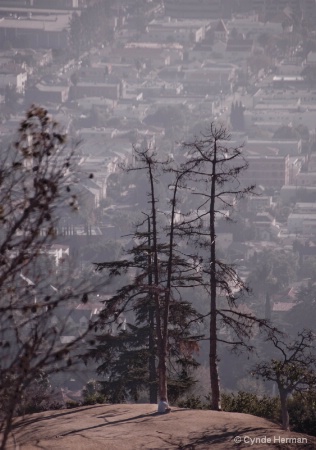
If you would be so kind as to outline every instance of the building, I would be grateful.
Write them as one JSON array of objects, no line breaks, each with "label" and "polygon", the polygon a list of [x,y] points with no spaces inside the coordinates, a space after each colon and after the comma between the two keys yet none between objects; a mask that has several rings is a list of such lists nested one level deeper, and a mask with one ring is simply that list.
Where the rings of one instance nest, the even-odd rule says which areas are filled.
[{"label": "building", "polygon": [[0,70],[0,91],[4,91],[7,86],[9,86],[15,89],[18,94],[24,94],[27,80],[27,74],[26,70],[15,67],[10,68],[8,67],[2,67]]},{"label": "building", "polygon": [[205,38],[206,27],[211,27],[207,21],[195,20],[190,20],[180,19],[182,20],[168,18],[168,20],[164,19],[155,19],[150,22],[146,28],[148,41],[149,37],[151,41],[162,42],[177,42],[185,44],[186,43],[195,43],[202,42]]},{"label": "building", "polygon": [[122,83],[99,83],[83,82],[79,82],[76,86],[72,86],[70,90],[70,95],[72,99],[77,99],[87,97],[102,97],[114,100],[124,97],[125,90],[122,91],[121,87]]},{"label": "building", "polygon": [[316,213],[316,203],[308,202],[296,202],[295,205],[293,212],[296,213]]},{"label": "building", "polygon": [[272,204],[272,197],[270,196],[258,195],[260,196],[250,196],[247,201],[247,210],[250,212],[258,212],[266,210],[266,209],[271,208]]},{"label": "building", "polygon": [[293,156],[297,156],[301,154],[302,148],[302,143],[301,139],[291,140],[259,140],[247,139],[247,151],[251,152],[254,155],[262,156],[266,156],[275,154],[277,156],[286,156],[288,155]]},{"label": "building", "polygon": [[65,259],[68,259],[70,251],[69,246],[65,245],[53,244],[49,245],[47,245],[42,251],[43,254],[48,255],[49,258],[53,261],[55,266],[57,267],[61,265]]},{"label": "building", "polygon": [[46,8],[51,9],[53,5],[54,9],[66,9],[82,7],[86,5],[86,0],[53,0],[53,2],[50,0],[1,0],[1,4],[3,7],[18,8],[23,7],[23,8],[27,7],[36,8]]},{"label": "building", "polygon": [[229,38],[227,42],[226,51],[229,55],[231,57],[242,57],[249,56],[252,54],[253,50],[253,40],[251,39],[247,39],[242,36],[239,36],[235,38],[233,37]]},{"label": "building", "polygon": [[316,52],[314,51],[310,51],[307,56],[306,59],[306,66],[311,67],[316,67]]},{"label": "building", "polygon": [[29,0],[30,7],[31,6],[32,6],[40,8],[46,7],[51,9],[53,3],[53,5],[55,9],[59,8],[63,9],[70,8],[77,8],[83,3],[79,0],[55,0],[52,4],[52,0]]},{"label": "building", "polygon": [[301,234],[308,235],[316,235],[316,213],[290,213],[288,217],[287,224],[287,228],[289,233]]},{"label": "building", "polygon": [[258,212],[255,216],[252,221],[252,227],[255,232],[255,236],[256,240],[261,241],[270,241],[273,235],[277,235],[279,231],[278,226],[277,228],[276,220],[272,217],[270,213],[266,212]]},{"label": "building", "polygon": [[226,26],[222,19],[220,19],[217,24],[214,30],[214,36],[217,41],[219,41],[226,42],[228,38],[228,31]]},{"label": "building", "polygon": [[280,193],[281,202],[285,204],[291,203],[295,203],[297,201],[303,202],[307,202],[314,201],[316,197],[316,186],[307,186],[303,187],[295,185],[282,186]]},{"label": "building", "polygon": [[296,185],[302,187],[308,186],[315,187],[316,185],[316,172],[309,172],[301,171],[301,172],[297,174],[295,181]]},{"label": "building", "polygon": [[164,0],[165,11],[165,15],[174,18],[181,19],[179,18],[194,19],[218,19],[222,17],[222,0]]},{"label": "building", "polygon": [[110,53],[109,58],[111,62],[128,63],[135,65],[135,60],[146,64],[146,66],[153,68],[161,67],[174,63],[183,61],[184,46],[178,43],[169,43],[147,42],[128,42],[124,48],[116,48]]},{"label": "building", "polygon": [[26,92],[26,102],[30,104],[35,102],[39,104],[54,103],[58,104],[66,102],[68,100],[69,92],[69,87],[65,86],[53,86],[41,84],[40,83],[35,86],[29,88]]},{"label": "building", "polygon": [[283,186],[289,184],[290,170],[289,156],[245,156],[249,165],[248,169],[241,174],[240,178],[245,185],[261,185],[267,188],[275,188],[279,189]]},{"label": "building", "polygon": [[253,108],[259,107],[268,109],[271,108],[276,109],[285,108],[290,108],[298,110],[303,104],[306,105],[315,104],[316,98],[316,92],[311,90],[307,91],[306,89],[295,89],[291,88],[285,89],[273,89],[271,87],[267,88],[260,88],[253,96],[252,100]]},{"label": "building", "polygon": [[16,14],[9,16],[0,18],[0,41],[2,44],[9,43],[19,48],[31,48],[36,49],[40,48],[51,49],[57,49],[66,48],[68,44],[68,28],[71,17],[71,14],[67,12],[61,13],[56,12],[47,14],[28,15],[24,13],[20,15]]}]

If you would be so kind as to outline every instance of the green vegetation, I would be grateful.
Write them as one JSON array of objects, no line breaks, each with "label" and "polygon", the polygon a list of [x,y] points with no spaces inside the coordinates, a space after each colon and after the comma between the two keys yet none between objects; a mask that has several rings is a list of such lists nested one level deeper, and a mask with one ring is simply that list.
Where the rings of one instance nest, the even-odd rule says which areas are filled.
[{"label": "green vegetation", "polygon": [[[267,419],[277,423],[281,422],[281,406],[279,397],[272,397],[265,395],[262,396],[243,391],[239,391],[236,393],[221,393],[221,400],[223,411],[238,413],[249,414]],[[302,394],[295,393],[289,400],[288,403],[291,430],[300,433],[304,433],[316,436],[316,391],[309,391]],[[199,396],[189,396],[182,400],[177,402],[177,406],[192,409],[209,409],[209,397],[203,399]]]}]

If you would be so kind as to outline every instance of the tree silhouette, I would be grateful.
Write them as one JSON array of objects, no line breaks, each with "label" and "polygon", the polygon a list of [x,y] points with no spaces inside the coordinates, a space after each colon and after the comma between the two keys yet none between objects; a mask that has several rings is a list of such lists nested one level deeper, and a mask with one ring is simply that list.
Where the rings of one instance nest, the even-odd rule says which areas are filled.
[{"label": "tree silhouette", "polygon": [[[239,176],[248,166],[240,147],[229,147],[230,136],[223,126],[217,127],[212,124],[207,132],[192,142],[184,144],[185,161],[180,169],[186,173],[189,189],[196,198],[196,205],[191,215],[185,218],[177,227],[178,232],[186,236],[199,250],[199,257],[201,272],[203,276],[203,284],[209,296],[210,304],[210,323],[209,336],[210,350],[209,357],[211,388],[212,397],[211,402],[212,409],[217,410],[221,409],[220,400],[220,387],[218,371],[218,342],[222,341],[235,347],[244,346],[251,348],[246,342],[252,335],[256,323],[267,326],[268,322],[256,318],[253,314],[238,310],[238,302],[243,292],[249,291],[244,282],[240,279],[233,266],[218,258],[218,252],[216,246],[216,216],[223,216],[222,209],[232,209],[235,201],[253,192],[254,186],[243,187],[240,183]],[[219,338],[218,330],[220,322],[228,331],[227,338]]]},{"label": "tree silhouette", "polygon": [[[140,240],[140,244],[133,247],[131,259],[103,263],[97,265],[97,270],[107,270],[110,277],[119,276],[132,268],[138,270],[131,284],[123,286],[105,305],[103,313],[105,327],[127,308],[132,308],[136,313],[139,302],[147,302],[150,306],[147,314],[153,314],[142,321],[147,325],[154,324],[156,353],[158,361],[157,369],[158,395],[160,400],[168,401],[168,363],[173,352],[180,366],[188,366],[190,351],[198,336],[191,338],[189,332],[193,322],[200,317],[192,307],[182,299],[182,290],[187,287],[197,286],[200,281],[200,277],[196,270],[196,262],[183,256],[178,246],[175,233],[177,196],[185,173],[170,169],[169,161],[159,161],[154,150],[134,147],[135,165],[127,169],[131,171],[143,171],[147,173],[149,186],[148,199],[150,210],[148,214],[149,226],[148,231],[138,231],[134,234],[134,238]],[[170,211],[167,215],[167,223],[163,228],[159,219],[158,202],[156,187],[162,170],[173,176],[170,185]],[[144,268],[144,252],[148,257]],[[188,355],[185,362],[184,353]]]},{"label": "tree silhouette", "polygon": [[285,430],[289,430],[288,397],[294,392],[303,392],[316,387],[316,356],[314,350],[315,335],[310,331],[305,330],[298,333],[296,340],[289,342],[284,338],[280,338],[274,335],[269,335],[268,340],[277,354],[277,356],[266,362],[258,363],[252,371],[253,375],[261,377],[265,380],[277,382],[281,404],[282,416],[282,425]]},{"label": "tree silhouette", "polygon": [[[74,165],[74,150],[66,147],[66,137],[59,125],[49,117],[46,110],[33,106],[27,113],[19,128],[17,140],[8,150],[1,153],[0,160],[0,221],[1,225],[0,242],[0,414],[1,450],[5,448],[10,433],[13,417],[25,391],[43,371],[48,374],[63,370],[72,364],[71,352],[89,329],[84,330],[82,337],[74,338],[72,342],[64,344],[59,338],[65,330],[67,317],[62,321],[60,331],[53,325],[52,318],[57,308],[72,301],[87,301],[87,287],[77,278],[70,278],[68,274],[58,280],[50,270],[51,264],[45,264],[47,245],[53,242],[60,214],[68,209],[75,210],[77,202],[71,191]],[[51,286],[53,278],[55,286]]]}]

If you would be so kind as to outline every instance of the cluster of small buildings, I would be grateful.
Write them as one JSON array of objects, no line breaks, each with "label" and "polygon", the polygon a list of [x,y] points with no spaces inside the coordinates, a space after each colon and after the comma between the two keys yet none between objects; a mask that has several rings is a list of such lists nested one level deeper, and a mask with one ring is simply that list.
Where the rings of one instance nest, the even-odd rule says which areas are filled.
[{"label": "cluster of small buildings", "polygon": [[[50,0],[27,0],[23,2],[8,0],[0,3],[0,139],[4,141],[20,120],[19,114],[7,115],[8,87],[18,94],[19,113],[34,103],[43,104],[69,132],[81,140],[78,163],[83,172],[95,174],[91,181],[83,177],[77,188],[90,219],[109,197],[108,178],[116,172],[122,162],[132,159],[132,145],[142,142],[160,148],[175,149],[176,126],[170,120],[167,126],[150,120],[159,109],[170,107],[188,115],[181,128],[182,138],[189,139],[192,126],[206,120],[219,122],[230,128],[232,104],[238,103],[242,116],[240,129],[232,129],[232,145],[241,146],[249,167],[241,179],[245,185],[257,184],[262,196],[249,198],[245,214],[254,231],[254,242],[267,242],[287,245],[297,239],[314,239],[316,230],[316,211],[314,207],[316,188],[316,141],[315,128],[316,88],[304,74],[316,69],[316,52],[305,47],[303,38],[294,39],[293,34],[298,20],[312,39],[316,37],[313,21],[316,17],[316,3],[310,0],[170,0],[146,2],[136,11],[127,0],[114,7],[107,26],[112,28],[113,42],[101,42],[77,59],[59,60],[55,57],[69,46],[69,24],[74,13],[79,15],[91,3],[87,0],[54,0],[54,9]],[[84,235],[96,240],[102,235],[117,236],[100,218],[86,225],[65,221],[61,226],[61,245],[75,246]],[[234,242],[231,234],[223,233],[218,239],[226,251]],[[280,50],[276,42],[280,40],[291,43]],[[307,137],[299,133],[289,134],[289,130],[303,130],[307,131]],[[52,256],[59,260],[58,249],[51,249]]]}]

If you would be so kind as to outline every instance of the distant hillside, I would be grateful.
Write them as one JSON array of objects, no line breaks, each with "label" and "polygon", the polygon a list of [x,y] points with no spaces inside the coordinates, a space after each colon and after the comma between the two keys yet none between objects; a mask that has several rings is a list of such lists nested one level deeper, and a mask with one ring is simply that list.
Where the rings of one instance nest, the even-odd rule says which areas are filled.
[{"label": "distant hillside", "polygon": [[[23,450],[43,449],[48,450],[168,450],[176,449],[181,450],[219,450],[252,448],[251,450],[316,449],[316,439],[305,435],[283,431],[276,425],[264,419],[244,414],[222,412],[191,410],[175,408],[169,415],[157,415],[155,405],[143,404],[132,405],[128,404],[119,405],[108,405],[86,406],[74,409],[52,411],[26,416],[17,420],[14,432],[15,443],[8,447]],[[257,439],[257,443],[251,444],[250,439]]]}]

